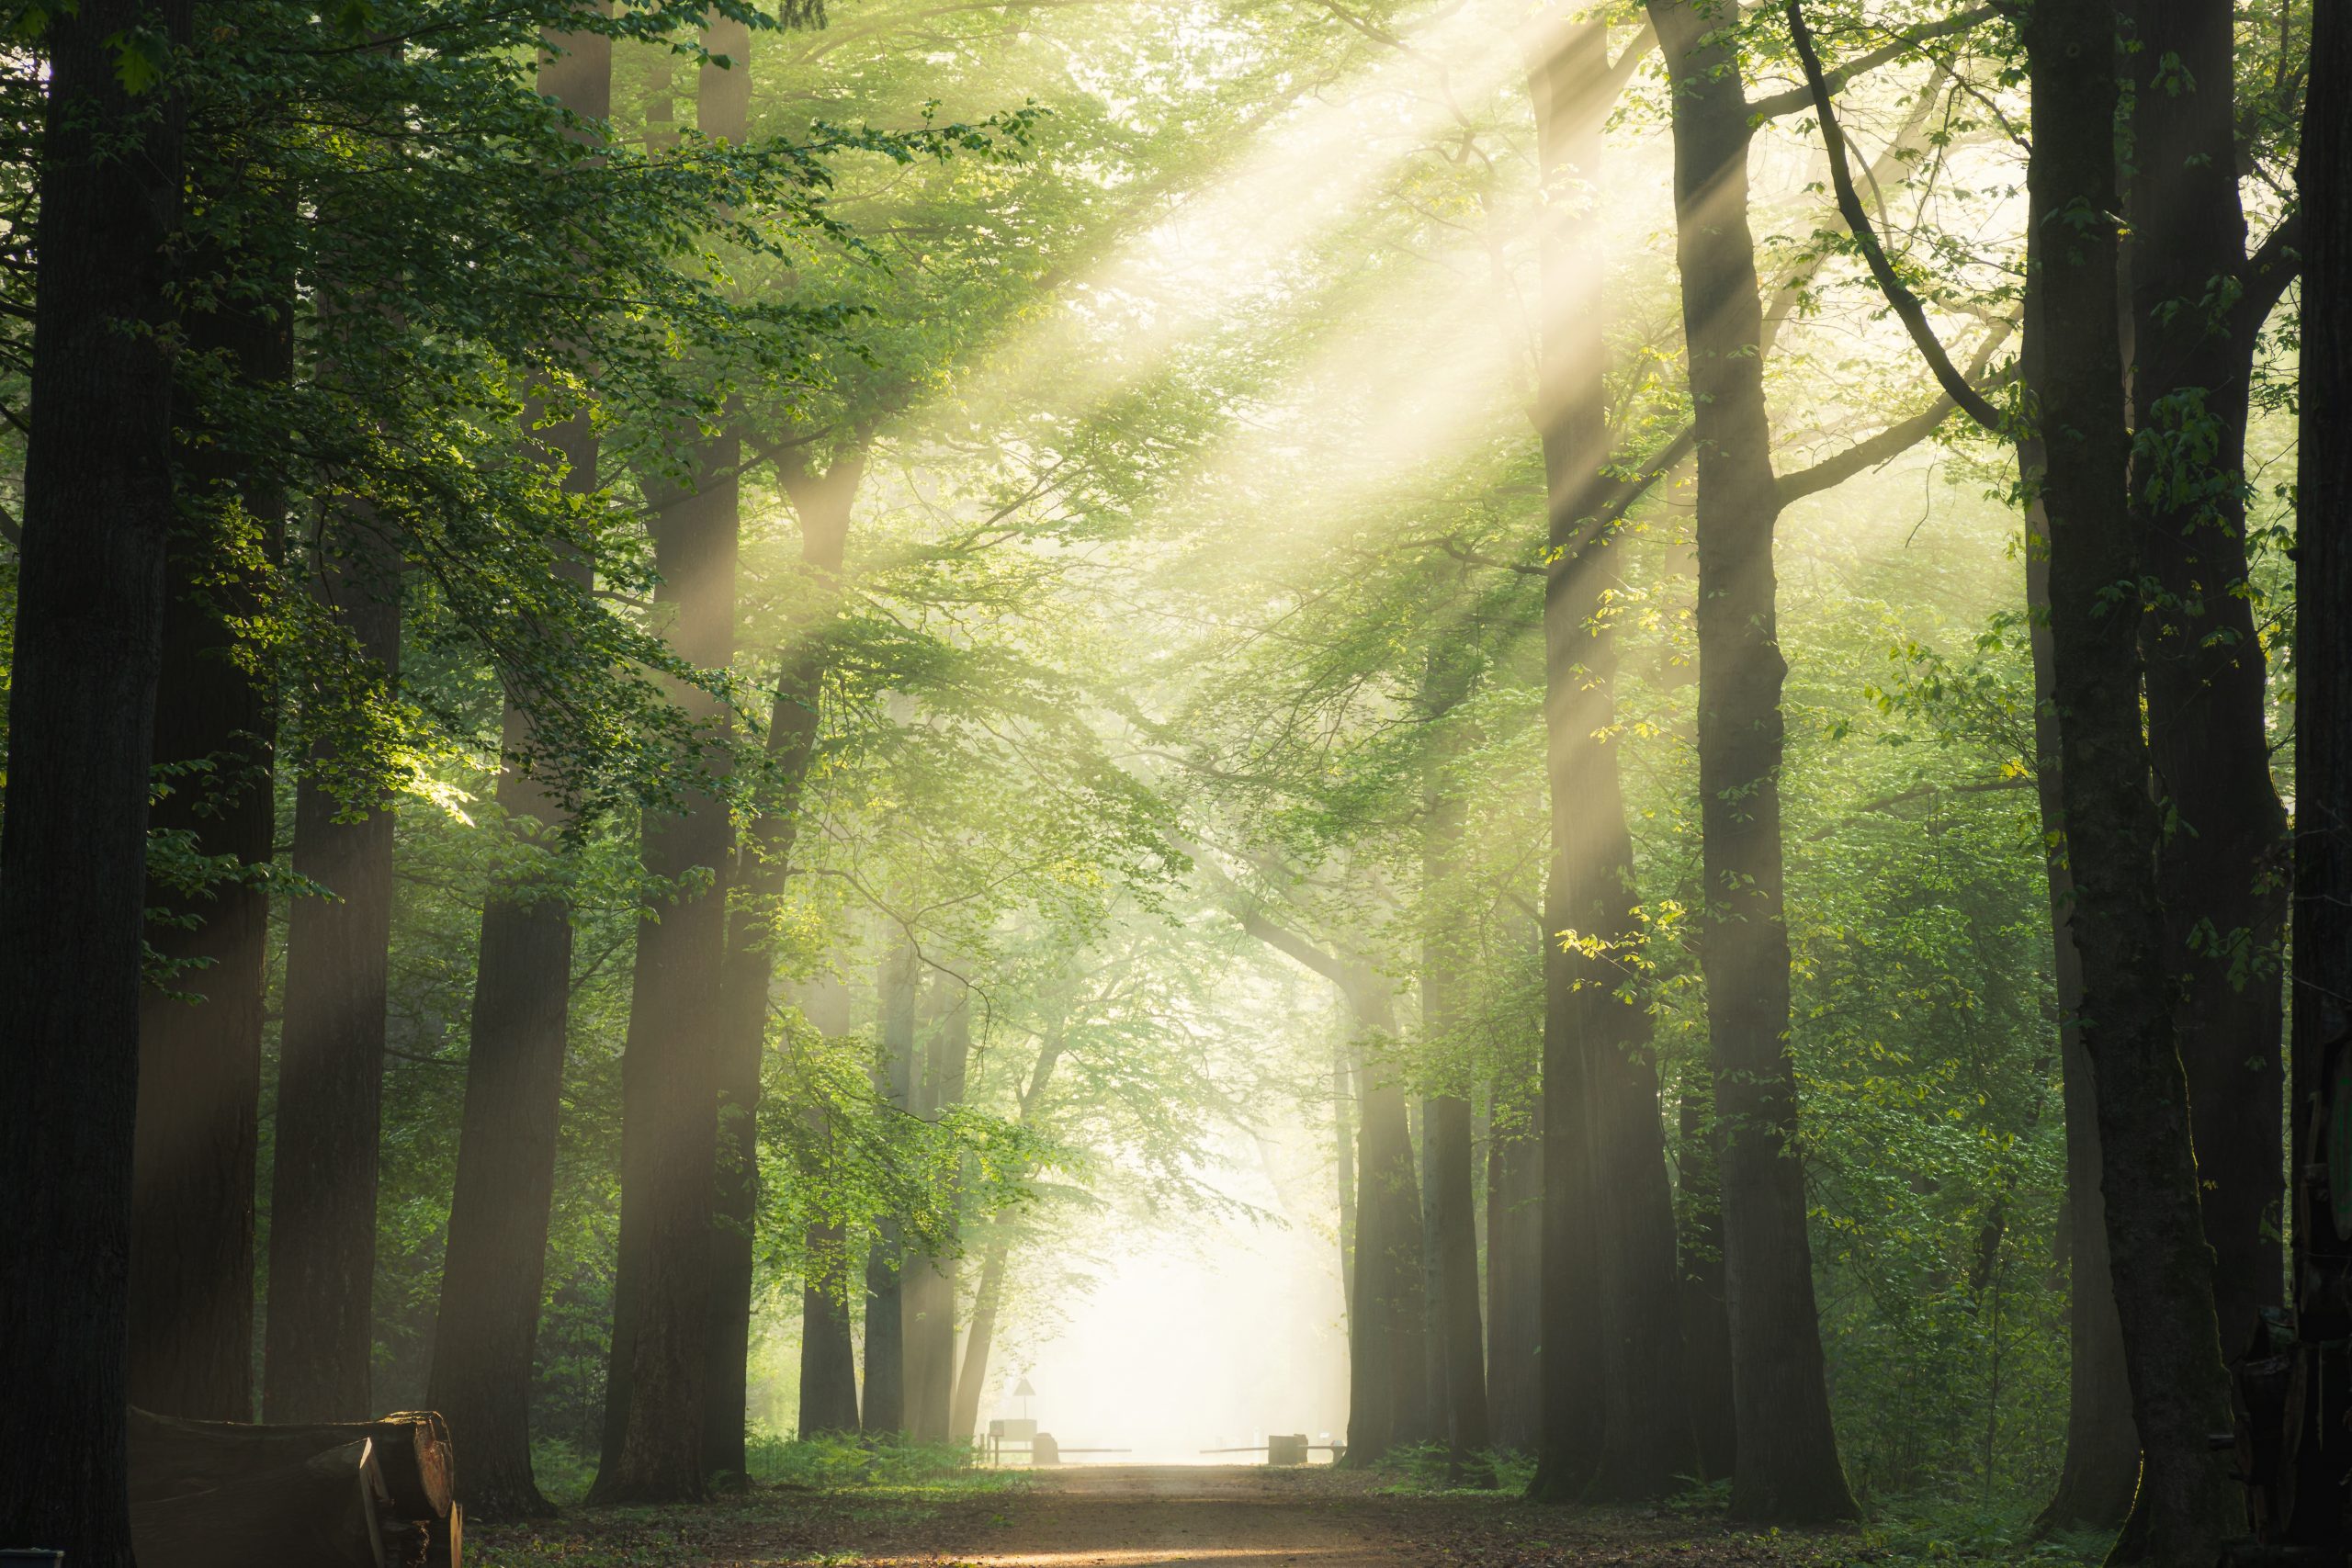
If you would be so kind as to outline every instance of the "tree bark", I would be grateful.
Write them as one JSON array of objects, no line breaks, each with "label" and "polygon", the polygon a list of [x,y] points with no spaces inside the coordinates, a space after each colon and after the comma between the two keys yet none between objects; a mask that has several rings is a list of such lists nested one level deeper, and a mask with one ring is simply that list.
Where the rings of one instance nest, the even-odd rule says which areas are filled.
[{"label": "tree bark", "polygon": [[[892,1218],[878,1224],[868,1249],[865,1280],[864,1430],[873,1433],[903,1433],[908,1430],[904,1302],[904,1250],[899,1224]],[[910,939],[901,940],[884,961],[878,981],[881,1018],[880,1055],[876,1064],[876,1089],[888,1103],[902,1110],[910,1107],[920,958]]]},{"label": "tree bark", "polygon": [[[2046,876],[2052,936],[2053,987],[2058,1007],[2066,1178],[2064,1225],[2069,1271],[2070,1378],[2064,1454],[2057,1487],[2037,1521],[2039,1529],[2111,1530],[2122,1527],[2139,1485],[2140,1454],[2113,1291],[2100,1175],[2100,1147],[2090,1062],[2081,1041],[2082,968],[2073,929],[2075,892],[2066,849],[2052,647],[2050,626],[2048,514],[2041,497],[2030,496],[2026,509],[2026,584],[2035,692],[2036,791],[2046,859]],[[2043,336],[2041,290],[2030,281],[2025,299],[2021,367],[2029,386],[2040,383]],[[2029,427],[2016,440],[2020,476],[2037,475],[2045,464],[2041,438]],[[2035,276],[2041,248],[2040,211],[2029,197],[2028,279]]]},{"label": "tree bark", "polygon": [[[1447,1445],[1449,1483],[1490,1486],[1494,1475],[1487,1454],[1492,1445],[1485,1377],[1485,1340],[1480,1301],[1470,1102],[1461,1094],[1433,1094],[1423,1100],[1424,1269],[1432,1422]],[[1448,777],[1464,739],[1451,730],[1452,716],[1470,694],[1476,669],[1469,650],[1458,647],[1430,649],[1423,688],[1423,719],[1434,731],[1427,750],[1421,829],[1423,920],[1420,986],[1424,1047],[1441,1065],[1450,1054],[1463,1010],[1461,955],[1446,902],[1461,872],[1468,806]]]},{"label": "tree bark", "polygon": [[1487,1164],[1487,1384],[1494,1444],[1500,1450],[1532,1453],[1538,1438],[1540,1409],[1536,1386],[1541,1250],[1541,1133],[1539,1111],[1532,1126],[1507,1131],[1498,1122],[1490,1133]]},{"label": "tree bark", "polygon": [[[804,1238],[807,1266],[802,1292],[802,1342],[797,1432],[801,1438],[828,1433],[854,1433],[860,1428],[855,1353],[850,1313],[849,1269],[844,1230],[840,1224],[821,1222],[810,1225]],[[848,1033],[851,1026],[848,988],[830,973],[820,976],[800,997],[801,1010],[809,1026],[831,1040]],[[820,1105],[809,1111],[816,1141],[828,1144],[831,1132],[827,1111]]]},{"label": "tree bark", "polygon": [[1854,1516],[1830,1421],[1813,1280],[1790,1029],[1790,953],[1784,917],[1779,777],[1785,751],[1772,548],[1779,506],[1761,374],[1762,316],[1747,199],[1750,121],[1736,59],[1706,8],[1679,0],[1650,4],[1672,84],[1678,252],[1697,446],[1698,635],[1701,666],[1698,725],[1706,904],[1702,936],[1714,1070],[1737,1435],[1732,1511],[1743,1518],[1813,1523]]},{"label": "tree bark", "polygon": [[[701,1496],[717,1111],[713,1051],[725,940],[724,887],[731,833],[724,804],[700,786],[690,786],[676,815],[650,809],[643,823],[641,855],[646,873],[667,890],[639,927],[623,1065],[622,1203],[603,1458],[594,1494],[598,1502],[682,1500]],[[729,433],[701,445],[696,462],[700,489],[657,493],[656,566],[662,579],[656,601],[671,614],[673,649],[699,669],[723,666],[732,652],[739,442]],[[679,695],[691,717],[713,729],[723,721],[716,700],[695,688]]]},{"label": "tree bark", "polygon": [[2352,445],[2341,437],[2352,425],[2352,13],[2333,5],[2314,8],[2299,184],[2306,225],[2301,320],[2299,513],[2295,555],[2297,604],[2293,927],[2293,1066],[2298,1204],[2294,1244],[2299,1347],[2306,1372],[2334,1398],[2305,1399],[2304,1426],[2290,1436],[2294,1502],[2286,1534],[2324,1559],[2345,1554],[2346,1529],[2340,1483],[2352,1444],[2339,1421],[2324,1429],[2326,1415],[2339,1410],[2346,1380],[2336,1342],[2347,1327],[2337,1288],[2348,1268],[2338,1199],[2343,1152],[2333,1150],[2328,1177],[2311,1179],[2330,1132],[2323,1115],[2346,1075],[2344,1054],[2352,1047]]},{"label": "tree bark", "polygon": [[[789,877],[801,798],[820,735],[821,690],[830,657],[821,628],[830,624],[840,584],[851,507],[863,477],[865,452],[861,445],[818,476],[790,457],[778,463],[779,478],[799,516],[805,600],[789,616],[792,631],[781,650],[753,825],[730,874],[718,1086],[721,1138],[713,1245],[709,1385],[706,1419],[705,1469],[714,1473],[742,1474],[748,1408],[747,1381],[757,1206],[757,1134],[762,1075],[775,958],[772,939],[776,904]],[[839,1419],[837,1388],[826,1393],[828,1419]],[[820,1323],[820,1349],[831,1344],[826,1325]]]},{"label": "tree bark", "polygon": [[2228,1356],[2256,1344],[2261,1311],[2283,1303],[2282,994],[2276,971],[2289,903],[2287,823],[2269,770],[2265,662],[2246,584],[2245,445],[2258,319],[2240,310],[2246,265],[2234,122],[2234,17],[2228,0],[2170,0],[2134,6],[2139,39],[2130,257],[2133,357],[2131,384],[2139,419],[2130,488],[2158,592],[2143,625],[2150,758],[2169,822],[2160,862],[2171,962],[2180,977],[2174,1014],[2188,1087],[2206,1235],[2215,1249],[2221,1344]]},{"label": "tree bark", "polygon": [[1685,1067],[1679,1101],[1679,1208],[1678,1229],[1679,1310],[1692,1441],[1699,1474],[1709,1481],[1729,1478],[1736,1470],[1737,1440],[1731,1338],[1724,1277],[1719,1165],[1715,1145],[1713,1078],[1702,1062]]},{"label": "tree bark", "polygon": [[[292,868],[329,894],[298,899],[289,910],[274,1149],[262,1407],[268,1423],[358,1420],[372,1408],[372,1319],[379,1152],[392,905],[395,810],[371,780],[362,784],[369,797],[344,799],[320,775],[335,761],[333,738],[312,735],[311,769],[297,784]],[[388,694],[399,686],[401,626],[401,560],[364,503],[354,502],[332,526],[319,589],[376,682]]]},{"label": "tree bark", "polygon": [[2209,1450],[2208,1435],[2225,1428],[2230,1410],[2213,1303],[2213,1257],[2203,1235],[2183,1071],[2169,1002],[2166,928],[2154,867],[2161,840],[2140,719],[2139,593],[2143,560],[2128,509],[2115,231],[2102,215],[2114,204],[2116,93],[2112,8],[2095,0],[2042,0],[2026,30],[2032,107],[2030,181],[2037,211],[2048,214],[2037,259],[2043,337],[2035,414],[2047,448],[2039,487],[2049,514],[2051,618],[2064,817],[2075,894],[2074,930],[2083,968],[2082,1040],[2093,1067],[2113,1280],[2143,1460],[2149,1557],[2159,1565],[2211,1563],[2238,1509],[2230,1467]]},{"label": "tree bark", "polygon": [[[464,1507],[480,1523],[545,1517],[554,1511],[537,1487],[531,1461],[529,1398],[553,1190],[568,1025],[572,944],[570,901],[560,881],[526,873],[490,890],[481,927],[460,1139],[428,1388],[428,1404],[444,1416],[467,1456],[458,1478]],[[537,89],[584,119],[602,120],[611,113],[612,44],[601,34],[573,33],[552,37],[538,66]],[[512,753],[530,735],[530,717],[510,698],[503,724],[508,755],[498,782],[498,805],[505,818],[545,843],[565,826],[557,808]],[[582,412],[540,437],[547,457],[564,465],[563,489],[572,494],[594,494],[598,483],[598,443],[590,416]],[[593,568],[583,560],[576,568],[583,586]]]},{"label": "tree bark", "polygon": [[[255,1186],[266,974],[268,894],[257,885],[226,880],[193,896],[149,878],[147,942],[174,970],[164,986],[145,988],[140,1005],[140,1084],[131,1250],[129,1398],[146,1409],[184,1416],[249,1421],[254,1413]],[[266,866],[274,854],[277,695],[275,675],[240,669],[234,618],[256,614],[267,586],[259,573],[223,572],[254,547],[271,564],[282,558],[286,497],[257,453],[235,450],[223,429],[191,430],[180,461],[197,503],[173,537],[154,726],[154,761],[179,768],[153,810],[151,828],[185,833],[196,855],[231,858],[241,867]],[[282,383],[291,375],[291,284],[255,301],[230,295],[187,322],[190,349],[220,355],[245,388]],[[212,254],[198,264],[227,277],[244,259]]]},{"label": "tree bark", "polygon": [[0,1464],[0,1517],[17,1541],[63,1550],[75,1568],[130,1568],[132,1556],[126,1480],[126,1350],[144,869],[153,718],[165,606],[167,543],[174,523],[168,239],[177,220],[182,169],[181,118],[175,92],[127,93],[108,39],[135,28],[185,43],[189,6],[89,0],[49,22],[47,103],[40,150],[32,396],[39,409],[28,449],[0,859],[0,1094],[13,1110],[0,1125],[0,1190],[10,1194],[0,1260],[0,1373],[14,1430],[40,1433]]},{"label": "tree bark", "polygon": [[[918,1441],[945,1442],[950,1437],[956,1372],[955,1312],[956,1298],[956,1260],[951,1235],[947,1249],[907,1260],[903,1308],[906,1357],[906,1407],[909,1436]],[[914,1109],[925,1121],[936,1121],[942,1111],[961,1102],[971,1043],[968,992],[943,975],[933,987],[953,987],[953,994],[940,1000],[938,1021],[924,1056],[924,1069]]]},{"label": "tree bark", "polygon": [[978,1432],[978,1412],[1009,1263],[1011,1248],[1010,1222],[1001,1215],[992,1226],[992,1237],[983,1259],[962,1359],[956,1381],[950,1423],[950,1441],[969,1443]]}]

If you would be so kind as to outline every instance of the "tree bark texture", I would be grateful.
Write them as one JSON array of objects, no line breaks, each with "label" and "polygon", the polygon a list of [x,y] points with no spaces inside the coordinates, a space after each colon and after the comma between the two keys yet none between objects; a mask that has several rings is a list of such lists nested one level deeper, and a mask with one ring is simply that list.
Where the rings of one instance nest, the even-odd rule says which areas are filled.
[{"label": "tree bark texture", "polygon": [[1729,1319],[1724,1279],[1720,1182],[1713,1111],[1713,1081],[1702,1062],[1685,1066],[1679,1100],[1678,1318],[1681,1337],[1693,1450],[1700,1476],[1709,1481],[1730,1478],[1736,1469],[1737,1436]]},{"label": "tree bark texture", "polygon": [[179,211],[183,141],[175,95],[124,91],[107,39],[134,28],[186,41],[190,6],[90,0],[51,19],[40,182],[32,395],[40,410],[28,442],[0,867],[0,1093],[13,1111],[0,1128],[0,1190],[10,1194],[0,1235],[0,1372],[14,1430],[41,1434],[0,1463],[0,1524],[14,1542],[63,1550],[75,1568],[130,1568],[125,1418],[128,1281],[150,762],[174,507],[166,243]]},{"label": "tree bark texture", "polygon": [[[804,1238],[808,1267],[802,1291],[802,1340],[797,1432],[804,1437],[822,1433],[855,1433],[859,1428],[859,1403],[850,1306],[850,1269],[844,1228],[837,1224],[820,1222],[810,1225]],[[848,988],[831,975],[824,975],[803,991],[799,998],[802,1014],[812,1028],[830,1038],[847,1034],[852,1024]],[[820,1104],[808,1111],[817,1143],[829,1142],[828,1114]]]},{"label": "tree bark texture", "polygon": [[2043,338],[2034,413],[2047,449],[2039,489],[2050,519],[2050,613],[2066,845],[2076,894],[2073,927],[2083,972],[2082,1040],[2093,1067],[2112,1276],[2140,1438],[2150,1560],[2164,1566],[2210,1563],[2239,1510],[2230,1465],[2209,1450],[2208,1435],[2227,1428],[2229,1404],[2213,1302],[2213,1256],[2203,1234],[2185,1081],[2169,1002],[2166,925],[2154,868],[2161,838],[2140,717],[2139,579],[2144,565],[2127,507],[2125,429],[2114,224],[2116,90],[2112,8],[2095,0],[2042,0],[2025,32],[2032,89],[2030,183],[2043,221],[2037,261]]},{"label": "tree bark texture", "polygon": [[2168,818],[2160,863],[2171,961],[2180,977],[2174,1015],[2188,1086],[2206,1235],[2215,1249],[2221,1344],[2228,1356],[2255,1345],[2262,1310],[2283,1303],[2282,993],[2276,969],[2288,911],[2286,817],[2269,772],[2265,660],[2247,592],[2245,448],[2256,333],[2261,322],[2241,310],[2246,258],[2233,118],[2234,17],[2229,0],[2172,0],[2138,6],[2131,244],[2132,386],[2139,429],[2130,477],[2133,504],[2158,590],[2143,624],[2150,760]]},{"label": "tree bark texture", "polygon": [[[675,814],[649,809],[641,829],[644,871],[664,890],[639,927],[623,1065],[622,1204],[603,1459],[594,1495],[602,1502],[681,1500],[701,1496],[714,1177],[718,1130],[714,1052],[726,935],[724,883],[732,835],[724,804],[700,787],[692,787]],[[729,433],[704,444],[696,457],[697,490],[657,494],[656,565],[673,650],[698,668],[720,668],[732,655],[740,442]],[[680,695],[691,716],[713,729],[722,722],[716,700],[694,689]]]},{"label": "tree bark texture", "polygon": [[[2066,1179],[2064,1225],[2069,1272],[2070,1401],[2064,1458],[2057,1486],[2037,1522],[2042,1529],[2112,1530],[2124,1524],[2139,1485],[2140,1454],[2113,1291],[2100,1178],[2099,1137],[2091,1066],[2081,1039],[2082,968],[2073,929],[2075,893],[2066,849],[2050,611],[2048,515],[2041,497],[2029,496],[2026,515],[2026,584],[2035,690],[2036,792],[2045,852],[2052,937],[2053,988],[2058,1008]],[[2021,366],[2029,385],[2039,384],[2043,336],[2041,290],[2030,281],[2025,299]],[[2041,438],[2029,428],[2016,441],[2021,476],[2038,475],[2045,464]],[[2037,275],[2041,213],[2029,198],[2028,278]]]},{"label": "tree bark texture", "polygon": [[[254,1413],[255,1192],[269,906],[264,888],[232,879],[193,896],[150,879],[148,943],[174,970],[166,984],[143,990],[140,1009],[140,1086],[130,1265],[130,1400],[143,1408],[182,1416],[249,1421]],[[154,761],[179,770],[153,807],[151,827],[185,833],[195,854],[263,867],[274,855],[277,691],[273,674],[241,667],[232,617],[255,614],[266,587],[256,573],[224,573],[224,561],[282,558],[285,494],[254,453],[232,450],[218,429],[191,430],[181,457],[183,478],[196,504],[173,535],[154,723]],[[291,373],[291,286],[252,299],[230,295],[187,323],[191,350],[220,355],[246,387],[283,383]],[[225,274],[236,260],[209,254],[204,261]]]},{"label": "tree bark texture", "polygon": [[[922,1442],[945,1442],[951,1433],[956,1370],[956,1258],[952,1246],[933,1255],[910,1258],[906,1266],[903,1324],[906,1350],[906,1407],[909,1436]],[[914,1112],[927,1121],[936,1121],[943,1111],[962,1102],[971,1045],[969,992],[944,975],[933,985],[940,1013],[922,1059],[922,1075],[914,1095]]]},{"label": "tree bark texture", "polygon": [[1779,787],[1785,744],[1772,551],[1778,508],[1761,364],[1762,316],[1747,209],[1747,164],[1752,132],[1736,62],[1706,7],[1676,0],[1650,5],[1672,84],[1678,256],[1697,445],[1698,638],[1701,664],[1698,723],[1705,902],[1702,941],[1713,1061],[1737,1440],[1732,1508],[1740,1518],[1813,1523],[1854,1516],[1830,1420],[1812,1271],[1791,1036],[1790,976]]},{"label": "tree bark texture", "polygon": [[791,457],[779,461],[779,476],[801,522],[802,602],[795,606],[779,665],[757,795],[759,807],[729,875],[727,958],[720,1001],[725,1016],[718,1043],[719,1151],[713,1238],[709,1391],[706,1416],[705,1466],[714,1473],[743,1473],[756,1217],[758,1114],[775,958],[771,941],[776,904],[788,879],[801,799],[820,729],[820,696],[830,652],[820,631],[832,618],[853,502],[864,473],[863,448],[815,477]]},{"label": "tree bark texture", "polygon": [[[385,796],[343,798],[318,775],[335,760],[331,737],[311,738],[311,769],[297,784],[292,868],[328,893],[294,901],[288,919],[271,1191],[268,1312],[266,1323],[262,1403],[264,1420],[276,1423],[353,1420],[371,1414],[376,1205],[393,892],[394,807]],[[385,692],[398,687],[401,628],[401,558],[364,503],[352,503],[332,523],[318,590]]]},{"label": "tree bark texture", "polygon": [[1379,1042],[1396,1038],[1396,1021],[1388,984],[1364,965],[1346,964],[1341,987],[1358,1021],[1369,1036],[1360,1095],[1358,1225],[1355,1298],[1351,1322],[1351,1405],[1347,1443],[1350,1464],[1370,1464],[1393,1449],[1430,1441],[1438,1434],[1427,1400],[1426,1314],[1421,1201],[1406,1097],[1392,1067],[1378,1059]]},{"label": "tree bark texture", "polygon": [[1493,1440],[1498,1450],[1532,1453],[1537,1441],[1540,1414],[1536,1382],[1541,1258],[1541,1112],[1531,1126],[1505,1130],[1498,1123],[1490,1134],[1487,1173],[1487,1297],[1488,1320],[1487,1373]]},{"label": "tree bark texture", "polygon": [[[904,1325],[905,1251],[899,1221],[889,1218],[878,1224],[868,1248],[865,1278],[865,1430],[878,1433],[907,1432],[906,1338]],[[910,939],[901,939],[884,960],[878,980],[880,1012],[880,1055],[876,1064],[876,1089],[889,1104],[903,1110],[910,1107],[920,958]]]},{"label": "tree bark texture", "polygon": [[[468,1514],[485,1523],[545,1516],[554,1511],[537,1489],[531,1463],[529,1397],[555,1174],[571,976],[571,910],[560,879],[533,874],[533,868],[490,890],[481,928],[460,1141],[427,1401],[445,1416],[467,1457],[458,1480]],[[578,32],[552,38],[538,67],[537,90],[586,120],[610,116],[613,46],[605,36]],[[507,820],[549,846],[565,825],[559,809],[513,754],[532,732],[530,716],[510,698],[503,722],[509,756],[498,781],[498,805]],[[540,437],[547,458],[562,464],[567,492],[592,495],[598,486],[598,443],[590,416],[582,412]],[[582,560],[574,568],[584,585],[593,569]]]}]

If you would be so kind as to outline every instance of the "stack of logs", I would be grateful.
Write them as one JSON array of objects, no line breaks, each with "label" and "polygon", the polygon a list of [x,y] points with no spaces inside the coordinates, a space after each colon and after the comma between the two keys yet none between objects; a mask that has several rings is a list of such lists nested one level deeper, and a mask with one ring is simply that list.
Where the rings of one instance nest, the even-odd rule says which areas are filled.
[{"label": "stack of logs", "polygon": [[257,1425],[189,1420],[130,1411],[131,1518],[137,1561],[149,1568],[461,1568],[462,1510],[453,1501],[454,1462],[446,1424],[434,1413],[399,1413],[362,1424]]}]

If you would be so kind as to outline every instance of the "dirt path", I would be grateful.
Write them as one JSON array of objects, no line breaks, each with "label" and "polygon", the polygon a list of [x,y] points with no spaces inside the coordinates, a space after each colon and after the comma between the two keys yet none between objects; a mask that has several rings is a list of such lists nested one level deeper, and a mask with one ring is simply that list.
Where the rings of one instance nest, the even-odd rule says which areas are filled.
[{"label": "dirt path", "polygon": [[1397,1562],[1403,1545],[1388,1506],[1365,1507],[1365,1499],[1336,1494],[1309,1476],[1261,1466],[1075,1466],[1039,1474],[1031,1491],[1012,1502],[1008,1525],[949,1550],[954,1560],[993,1568],[1163,1568],[1199,1563],[1311,1563],[1336,1568]]},{"label": "dirt path", "polygon": [[1360,1568],[1377,1563],[1462,1568],[1837,1568],[1853,1561],[1896,1562],[1844,1535],[1742,1531],[1722,1523],[1652,1511],[1535,1507],[1504,1495],[1399,1495],[1373,1476],[1314,1468],[1084,1464],[958,1488],[811,1489],[766,1485],[694,1507],[576,1509],[548,1522],[469,1534],[468,1568],[1175,1568],[1197,1563],[1223,1568]]}]

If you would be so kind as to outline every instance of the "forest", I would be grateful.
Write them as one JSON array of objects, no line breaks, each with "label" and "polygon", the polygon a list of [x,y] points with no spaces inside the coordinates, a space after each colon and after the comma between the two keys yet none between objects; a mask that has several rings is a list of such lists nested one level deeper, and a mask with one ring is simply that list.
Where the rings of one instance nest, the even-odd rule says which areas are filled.
[{"label": "forest", "polygon": [[[16,0],[0,62],[0,1549],[73,1568],[543,1563],[1850,1562],[2352,1563],[2352,0]],[[1008,1468],[1035,1380],[1128,1411]],[[1250,1423],[1246,1467],[1168,1464]],[[1279,1435],[1309,1419],[1314,1464],[1282,1470]]]}]

